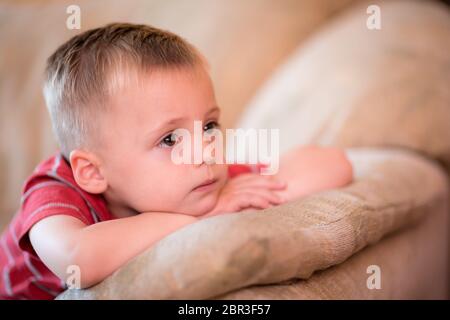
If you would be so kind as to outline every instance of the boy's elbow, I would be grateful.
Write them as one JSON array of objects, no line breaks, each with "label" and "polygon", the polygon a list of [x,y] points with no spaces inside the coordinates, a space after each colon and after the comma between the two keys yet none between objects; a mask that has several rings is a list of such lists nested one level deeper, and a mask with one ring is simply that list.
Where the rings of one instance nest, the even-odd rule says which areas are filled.
[{"label": "boy's elbow", "polygon": [[105,272],[103,268],[104,264],[102,263],[99,264],[97,259],[90,254],[89,250],[83,250],[78,246],[73,252],[70,264],[67,268],[66,279],[66,284],[71,288],[79,289],[83,289],[91,287],[99,283],[106,278]]},{"label": "boy's elbow", "polygon": [[343,149],[336,147],[326,147],[321,149],[317,149],[321,152],[321,157],[324,161],[325,171],[327,172],[328,186],[330,188],[339,188],[347,185],[353,181],[353,168],[352,164],[348,158],[346,153]]},{"label": "boy's elbow", "polygon": [[353,167],[351,161],[349,160],[345,151],[341,149],[336,149],[332,152],[334,152],[334,160],[335,164],[338,169],[337,175],[338,179],[337,178],[338,185],[339,187],[347,185],[353,181]]},{"label": "boy's elbow", "polygon": [[79,288],[81,289],[85,289],[93,286],[99,283],[105,279],[105,276],[101,274],[97,271],[91,266],[82,266],[84,267],[80,267],[80,277]]},{"label": "boy's elbow", "polygon": [[93,277],[83,277],[80,283],[80,289],[86,289],[91,287],[99,283],[104,279],[95,276],[91,276]]}]

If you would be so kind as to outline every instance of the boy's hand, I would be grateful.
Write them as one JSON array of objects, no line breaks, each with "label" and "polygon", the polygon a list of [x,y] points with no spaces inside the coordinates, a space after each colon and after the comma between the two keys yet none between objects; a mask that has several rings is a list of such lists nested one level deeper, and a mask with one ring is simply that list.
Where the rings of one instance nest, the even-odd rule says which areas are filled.
[{"label": "boy's hand", "polygon": [[241,211],[245,209],[264,209],[285,202],[285,199],[280,195],[280,191],[286,188],[286,183],[272,176],[264,176],[252,173],[245,173],[229,180],[222,190],[216,205],[213,210],[201,217],[203,218],[224,213],[228,213]]}]

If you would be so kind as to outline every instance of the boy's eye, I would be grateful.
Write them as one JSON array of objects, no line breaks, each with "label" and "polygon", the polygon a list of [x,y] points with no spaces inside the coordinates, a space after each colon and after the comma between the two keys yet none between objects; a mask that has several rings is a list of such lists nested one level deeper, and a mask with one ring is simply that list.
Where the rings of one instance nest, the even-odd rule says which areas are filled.
[{"label": "boy's eye", "polygon": [[[158,145],[160,147],[164,148],[168,148],[172,147],[182,139],[182,136],[178,137],[175,133],[172,132],[163,138]],[[218,128],[221,126],[215,121],[211,121],[204,126],[203,129],[206,133],[213,129]]]},{"label": "boy's eye", "polygon": [[204,131],[208,131],[219,127],[221,126],[216,121],[212,121],[208,123],[203,127]]},{"label": "boy's eye", "polygon": [[177,142],[177,136],[173,133],[171,133],[169,134],[163,138],[159,144],[160,147],[166,148],[174,146]]}]

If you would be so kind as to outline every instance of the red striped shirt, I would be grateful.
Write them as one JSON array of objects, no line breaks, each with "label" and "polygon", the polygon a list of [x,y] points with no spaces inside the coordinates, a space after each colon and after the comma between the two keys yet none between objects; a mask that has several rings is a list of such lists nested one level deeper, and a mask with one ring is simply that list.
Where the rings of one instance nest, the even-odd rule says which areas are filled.
[{"label": "red striped shirt", "polygon": [[33,225],[44,218],[54,215],[68,215],[78,218],[87,225],[102,221],[113,219],[106,206],[103,196],[88,193],[78,187],[74,179],[69,163],[59,153],[39,164],[33,173],[24,184],[20,208],[9,225],[0,238],[0,299],[52,299],[66,288],[65,283],[47,268],[39,258],[30,243],[28,232]]},{"label": "red striped shirt", "polygon": [[[79,188],[74,179],[70,165],[61,154],[57,153],[37,166],[33,173],[24,184],[21,202],[21,206],[8,227],[3,233],[0,239],[0,299],[52,299],[67,288],[65,283],[46,267],[37,255],[30,242],[28,232],[35,223],[47,217],[54,215],[68,215],[78,218],[88,226],[98,222],[114,219],[106,207],[106,203],[102,195],[90,194]],[[228,170],[230,178],[244,173],[257,172],[261,169],[261,165],[229,165]]]}]

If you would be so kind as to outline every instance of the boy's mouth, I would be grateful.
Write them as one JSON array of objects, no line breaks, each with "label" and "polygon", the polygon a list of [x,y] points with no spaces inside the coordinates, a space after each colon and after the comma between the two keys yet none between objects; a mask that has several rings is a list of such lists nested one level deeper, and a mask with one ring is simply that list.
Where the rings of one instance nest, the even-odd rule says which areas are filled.
[{"label": "boy's mouth", "polygon": [[206,191],[210,190],[215,187],[215,186],[218,181],[218,179],[216,178],[212,179],[209,179],[205,181],[199,185],[195,187],[192,191]]}]

